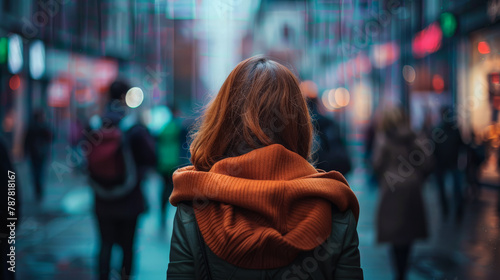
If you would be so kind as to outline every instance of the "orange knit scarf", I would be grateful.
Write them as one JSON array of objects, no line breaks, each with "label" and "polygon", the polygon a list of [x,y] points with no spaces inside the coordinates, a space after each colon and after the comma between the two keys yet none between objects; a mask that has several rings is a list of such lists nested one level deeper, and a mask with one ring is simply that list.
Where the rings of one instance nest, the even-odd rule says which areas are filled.
[{"label": "orange knit scarf", "polygon": [[342,212],[350,208],[358,219],[359,213],[359,205],[356,197],[341,174],[335,171],[327,172],[319,171],[299,155],[288,150],[281,145],[275,144],[263,148],[257,149],[241,156],[224,159],[218,162],[207,172],[196,171],[192,165],[179,169],[173,174],[174,190],[169,200],[174,206],[183,201],[193,202],[196,218],[204,240],[210,249],[219,257],[236,266],[251,269],[266,269],[282,267],[292,262],[301,251],[312,250],[326,240],[331,232],[331,204],[336,205]]}]

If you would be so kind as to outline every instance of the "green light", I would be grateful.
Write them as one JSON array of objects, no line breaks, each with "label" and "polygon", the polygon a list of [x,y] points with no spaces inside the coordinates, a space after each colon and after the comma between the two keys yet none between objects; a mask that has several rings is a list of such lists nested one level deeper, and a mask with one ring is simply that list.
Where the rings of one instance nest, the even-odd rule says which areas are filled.
[{"label": "green light", "polygon": [[8,46],[7,42],[8,42],[7,38],[3,37],[1,38],[0,39],[0,64],[4,64],[6,62],[7,58],[7,52]]},{"label": "green light", "polygon": [[448,12],[444,12],[446,13],[441,14],[440,19],[441,28],[445,37],[452,37],[455,33],[457,27],[457,23],[456,19],[454,15]]}]

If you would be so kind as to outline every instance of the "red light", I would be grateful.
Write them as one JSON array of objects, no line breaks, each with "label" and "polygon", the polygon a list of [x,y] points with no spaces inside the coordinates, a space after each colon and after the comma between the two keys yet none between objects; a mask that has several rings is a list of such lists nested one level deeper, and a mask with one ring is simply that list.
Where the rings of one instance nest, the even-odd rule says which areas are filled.
[{"label": "red light", "polygon": [[494,84],[500,84],[500,74],[492,74],[491,78],[491,82]]},{"label": "red light", "polygon": [[480,42],[479,41],[478,48],[479,53],[483,54],[487,54],[490,53],[490,48],[488,43],[484,41]]},{"label": "red light", "polygon": [[11,77],[9,81],[9,86],[12,90],[16,90],[20,87],[21,81],[19,76],[17,75],[15,75]]},{"label": "red light", "polygon": [[443,91],[444,87],[444,81],[442,77],[440,75],[436,74],[435,76],[434,74],[432,81],[432,85],[436,93],[441,93]]},{"label": "red light", "polygon": [[433,23],[423,30],[417,33],[414,38],[412,44],[413,52],[416,58],[420,58],[424,57],[428,54],[434,53],[441,47],[442,35],[442,31],[437,23]]}]

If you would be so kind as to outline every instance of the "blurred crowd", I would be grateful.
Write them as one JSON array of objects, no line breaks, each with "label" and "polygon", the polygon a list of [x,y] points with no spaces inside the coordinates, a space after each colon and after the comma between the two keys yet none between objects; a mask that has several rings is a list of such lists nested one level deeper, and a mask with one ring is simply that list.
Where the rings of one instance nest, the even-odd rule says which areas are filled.
[{"label": "blurred crowd", "polygon": [[[493,159],[498,168],[498,137],[495,133],[496,126],[489,127],[484,135],[471,135],[469,144],[464,142],[457,121],[458,116],[451,106],[441,108],[439,119],[434,125],[428,115],[420,129],[412,128],[407,112],[403,108],[394,106],[378,110],[367,127],[364,148],[364,163],[371,172],[373,186],[377,186],[379,195],[376,217],[377,242],[390,244],[391,262],[398,280],[405,278],[413,243],[429,236],[427,214],[435,214],[437,209],[425,209],[423,190],[427,183],[434,187],[439,198],[439,209],[442,222],[451,219],[456,223],[461,223],[467,203],[478,199],[481,188],[480,174],[486,163]],[[100,245],[98,261],[99,279],[108,279],[110,274],[111,249],[115,243],[123,249],[122,278],[132,274],[134,255],[134,241],[137,230],[137,219],[148,207],[140,185],[149,169],[153,170],[163,177],[163,187],[158,195],[161,199],[160,226],[165,228],[168,199],[173,189],[172,174],[178,168],[189,164],[189,131],[194,121],[192,117],[186,118],[177,110],[164,107],[161,125],[147,126],[143,117],[137,111],[126,106],[125,97],[133,89],[126,81],[116,81],[110,85],[108,105],[100,116],[96,115],[86,120],[78,120],[72,123],[68,141],[73,149],[82,156],[78,169],[86,174],[95,195],[94,211],[100,234]],[[336,170],[347,176],[352,172],[355,166],[341,125],[325,113],[325,108],[315,95],[315,90],[305,82],[300,85],[308,104],[315,128],[313,165],[325,171]],[[48,123],[44,110],[40,109],[35,111],[25,132],[24,143],[25,156],[29,158],[32,184],[20,186],[20,191],[34,192],[37,204],[44,199],[45,174],[49,171],[47,165],[55,128]],[[7,161],[3,161],[7,169],[12,169],[12,165]],[[446,193],[451,190],[452,196]]]}]

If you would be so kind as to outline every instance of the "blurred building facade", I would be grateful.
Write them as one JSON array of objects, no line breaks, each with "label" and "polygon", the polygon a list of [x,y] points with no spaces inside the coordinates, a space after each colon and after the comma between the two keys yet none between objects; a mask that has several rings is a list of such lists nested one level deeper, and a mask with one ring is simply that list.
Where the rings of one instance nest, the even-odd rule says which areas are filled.
[{"label": "blurred building facade", "polygon": [[63,0],[24,1],[1,0],[0,4],[2,19],[0,26],[0,56],[2,103],[0,114],[3,130],[14,135],[17,127],[27,120],[28,112],[37,107],[49,107],[60,122],[71,114],[82,117],[90,115],[103,106],[102,98],[109,82],[119,76],[146,90],[144,107],[166,104],[186,110],[204,101],[204,96],[214,94],[228,73],[238,61],[253,54],[262,53],[289,64],[303,80],[312,80],[317,84],[326,106],[334,116],[361,125],[367,122],[375,108],[386,103],[399,103],[411,110],[417,126],[424,106],[437,108],[443,104],[459,106],[465,117],[461,124],[468,130],[478,131],[490,124],[490,118],[482,112],[495,110],[489,104],[489,84],[495,85],[496,75],[488,81],[488,75],[497,73],[499,3],[495,0],[417,1],[377,0],[329,1],[290,1],[252,0],[181,1],[111,0],[75,1]]}]

